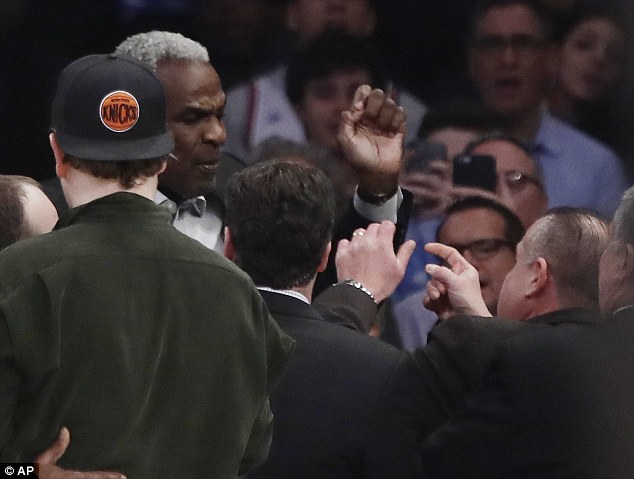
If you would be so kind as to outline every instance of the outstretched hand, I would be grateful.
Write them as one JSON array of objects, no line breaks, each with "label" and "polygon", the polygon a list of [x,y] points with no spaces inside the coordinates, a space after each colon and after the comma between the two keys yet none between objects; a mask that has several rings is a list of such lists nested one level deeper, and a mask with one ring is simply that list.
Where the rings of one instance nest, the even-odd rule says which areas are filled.
[{"label": "outstretched hand", "polygon": [[449,267],[432,264],[428,264],[425,269],[432,279],[427,284],[427,290],[423,303],[426,308],[436,313],[441,321],[455,314],[462,314],[491,317],[491,315],[484,302],[481,292],[478,272],[456,249],[439,243],[429,243],[424,246],[426,251],[445,260]]},{"label": "outstretched hand", "polygon": [[394,253],[393,238],[396,229],[394,223],[384,220],[381,224],[375,223],[370,224],[366,229],[358,229],[350,240],[344,239],[338,243],[336,258],[337,275],[339,280],[352,279],[360,283],[372,292],[376,301],[380,302],[392,294],[404,276],[406,267],[415,247],[415,242],[410,240],[405,242],[399,249],[397,254]]},{"label": "outstretched hand", "polygon": [[118,472],[100,471],[84,471],[66,470],[61,468],[56,465],[58,460],[63,456],[70,442],[70,432],[66,427],[62,427],[58,436],[54,442],[45,450],[36,457],[35,461],[38,465],[38,477],[41,479],[126,479],[126,476]]},{"label": "outstretched hand", "polygon": [[396,190],[403,156],[403,141],[406,130],[406,115],[403,108],[399,106],[380,89],[373,89],[367,85],[362,85],[356,91],[350,109],[342,112],[342,120],[336,137],[346,159],[359,176],[359,189],[368,194],[382,194],[391,193]]}]

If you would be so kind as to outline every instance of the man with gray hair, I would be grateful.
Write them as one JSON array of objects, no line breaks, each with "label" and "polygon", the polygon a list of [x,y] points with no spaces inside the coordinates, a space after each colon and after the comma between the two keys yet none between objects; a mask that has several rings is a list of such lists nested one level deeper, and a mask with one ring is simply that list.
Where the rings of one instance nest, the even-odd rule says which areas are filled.
[{"label": "man with gray hair", "polygon": [[178,33],[153,31],[130,36],[116,48],[115,53],[129,55],[147,64],[156,74],[164,88],[167,100],[167,124],[174,137],[175,145],[166,170],[159,178],[159,191],[155,200],[158,204],[168,201],[174,215],[174,227],[221,254],[223,246],[221,237],[223,208],[222,201],[214,193],[214,180],[220,166],[221,148],[226,139],[226,131],[222,120],[225,103],[225,96],[218,74],[210,63],[207,50],[201,44]]},{"label": "man with gray hair", "polygon": [[[155,71],[165,90],[167,101],[167,124],[174,137],[175,145],[167,169],[159,178],[159,193],[154,201],[161,203],[168,199],[179,206],[173,226],[217,252],[222,252],[223,240],[221,232],[224,212],[224,202],[214,194],[214,178],[219,169],[226,168],[226,157],[221,155],[221,147],[226,138],[223,116],[225,97],[218,74],[209,62],[207,50],[200,44],[177,33],[160,31],[135,34],[123,41],[116,49],[116,53],[127,54],[146,63]],[[405,129],[406,117],[403,109],[377,89],[371,92],[368,86],[362,97],[355,96],[357,102],[362,98],[363,107],[355,110],[355,114],[362,114],[365,122],[384,114],[394,115],[394,130],[385,137],[384,132],[369,135],[375,143],[377,138],[386,144],[369,150],[360,149],[348,138],[344,149],[346,158],[360,177],[357,191],[342,221],[335,229],[335,240],[349,238],[355,229],[366,226],[371,222],[391,221],[397,225],[395,246],[402,244],[409,217],[410,200],[408,194],[398,187],[398,178],[401,165],[403,134],[398,133],[398,129]],[[333,253],[326,272],[320,274],[316,294],[337,281]],[[377,312],[375,306],[359,295],[361,301],[346,310],[352,313],[354,309]],[[351,291],[341,301],[331,295],[327,301],[350,305],[350,295],[358,296],[359,291]],[[351,322],[359,323],[355,317]]]}]

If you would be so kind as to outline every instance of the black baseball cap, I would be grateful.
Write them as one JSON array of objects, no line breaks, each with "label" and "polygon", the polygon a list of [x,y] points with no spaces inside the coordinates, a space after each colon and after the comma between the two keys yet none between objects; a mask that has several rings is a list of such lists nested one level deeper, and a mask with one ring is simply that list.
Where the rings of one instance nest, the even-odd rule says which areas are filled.
[{"label": "black baseball cap", "polygon": [[52,127],[62,151],[74,157],[89,160],[131,161],[161,157],[170,153],[174,147],[174,141],[166,126],[166,98],[160,82],[148,66],[129,56],[112,54],[86,56],[75,61],[66,67],[60,76],[52,108]]}]

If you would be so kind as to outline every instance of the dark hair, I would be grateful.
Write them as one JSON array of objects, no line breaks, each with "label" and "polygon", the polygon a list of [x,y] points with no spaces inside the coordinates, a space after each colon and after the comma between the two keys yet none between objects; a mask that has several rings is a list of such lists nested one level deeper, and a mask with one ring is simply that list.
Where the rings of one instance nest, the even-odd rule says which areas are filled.
[{"label": "dark hair", "polygon": [[499,215],[504,221],[504,235],[505,239],[512,247],[514,251],[524,235],[525,229],[517,215],[503,205],[497,202],[487,198],[479,196],[469,196],[457,200],[447,207],[445,211],[445,217],[438,227],[436,237],[448,219],[452,214],[475,209],[488,209]]},{"label": "dark hair", "polygon": [[478,24],[483,17],[491,10],[495,8],[502,8],[517,5],[521,5],[531,10],[537,17],[545,40],[552,40],[553,34],[553,21],[549,11],[539,0],[480,0],[476,5],[471,19],[468,37],[469,44],[476,40]]},{"label": "dark hair", "polygon": [[441,109],[431,110],[426,113],[423,118],[417,136],[424,139],[434,132],[447,128],[485,132],[502,128],[502,122],[497,115],[484,109],[481,105],[473,103],[456,103]]},{"label": "dark hair", "polygon": [[334,217],[334,194],[332,185],[323,172],[310,165],[276,160],[272,160],[253,165],[237,173],[231,178],[227,187],[225,224],[229,227],[235,250],[235,263],[250,275],[256,285],[280,289],[289,289],[295,286],[305,286],[316,274],[317,268],[332,236]]},{"label": "dark hair", "polygon": [[104,179],[117,179],[122,187],[128,189],[133,187],[137,178],[155,175],[161,168],[167,157],[156,158],[132,161],[103,161],[79,159],[65,154],[64,162],[69,164],[76,169],[90,174],[96,177]]},{"label": "dark hair", "polygon": [[324,77],[334,72],[342,70],[346,71],[360,69],[367,70],[370,74],[372,81],[372,86],[378,88],[385,88],[386,82],[379,60],[377,50],[368,38],[351,36],[338,30],[329,30],[310,41],[294,55],[290,62],[286,75],[286,92],[291,104],[297,104],[301,102],[304,96],[306,86],[310,81]]},{"label": "dark hair", "polygon": [[580,24],[588,20],[597,18],[604,19],[616,25],[625,36],[629,31],[625,19],[624,12],[614,5],[596,4],[590,5],[582,4],[578,4],[568,11],[561,17],[554,34],[555,40],[561,42]]}]

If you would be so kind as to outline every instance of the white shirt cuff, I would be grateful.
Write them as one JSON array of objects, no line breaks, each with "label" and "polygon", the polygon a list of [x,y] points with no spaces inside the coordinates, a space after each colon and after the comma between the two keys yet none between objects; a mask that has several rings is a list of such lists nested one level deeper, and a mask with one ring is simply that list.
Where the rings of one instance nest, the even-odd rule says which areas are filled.
[{"label": "white shirt cuff", "polygon": [[364,202],[358,195],[355,189],[353,200],[353,204],[356,211],[362,216],[372,222],[380,223],[380,222],[385,220],[390,221],[396,224],[397,220],[397,213],[403,201],[403,195],[400,186],[395,194],[384,203],[380,205]]}]

